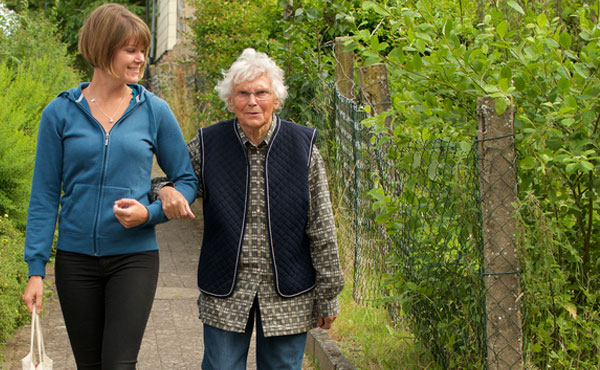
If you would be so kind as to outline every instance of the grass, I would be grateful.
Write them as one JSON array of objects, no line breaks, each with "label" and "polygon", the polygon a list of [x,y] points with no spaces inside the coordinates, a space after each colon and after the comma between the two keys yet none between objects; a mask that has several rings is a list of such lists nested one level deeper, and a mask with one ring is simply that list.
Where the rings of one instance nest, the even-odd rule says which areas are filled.
[{"label": "grass", "polygon": [[328,333],[335,339],[341,352],[359,369],[436,369],[437,366],[426,349],[421,346],[403,324],[401,316],[395,323],[386,308],[373,302],[368,304],[360,304],[354,301],[352,294],[353,290],[354,242],[352,223],[348,211],[344,209],[341,196],[335,196],[344,193],[346,189],[336,190],[333,194],[340,259],[346,278],[346,284],[339,297],[340,301],[341,311],[332,328]]},{"label": "grass", "polygon": [[337,345],[345,356],[359,369],[432,369],[436,367],[424,348],[415,342],[411,334],[393,323],[385,307],[374,305],[364,305],[356,303],[352,297],[352,284],[348,282],[340,296],[341,312],[329,334],[337,341]]}]

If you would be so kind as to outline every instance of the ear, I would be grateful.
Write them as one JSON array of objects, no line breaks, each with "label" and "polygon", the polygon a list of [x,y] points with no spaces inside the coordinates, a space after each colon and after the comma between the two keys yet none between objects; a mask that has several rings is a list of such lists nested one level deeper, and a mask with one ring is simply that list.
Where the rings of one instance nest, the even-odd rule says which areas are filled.
[{"label": "ear", "polygon": [[280,104],[280,103],[279,99],[275,98],[273,106],[274,108],[273,110],[275,111],[279,108]]},{"label": "ear", "polygon": [[227,99],[227,103],[229,110],[233,112],[234,110],[233,98],[231,96]]}]

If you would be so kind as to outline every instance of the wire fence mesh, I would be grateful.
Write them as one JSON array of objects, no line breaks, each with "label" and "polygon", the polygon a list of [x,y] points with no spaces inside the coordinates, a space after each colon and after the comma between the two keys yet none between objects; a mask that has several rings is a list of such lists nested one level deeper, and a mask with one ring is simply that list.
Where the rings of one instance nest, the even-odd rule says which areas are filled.
[{"label": "wire fence mesh", "polygon": [[[489,180],[480,179],[479,166],[486,159],[479,156],[477,140],[467,147],[443,140],[424,142],[407,141],[401,145],[395,143],[393,156],[388,155],[385,142],[360,123],[369,116],[355,101],[345,98],[334,87],[325,86],[325,92],[329,113],[322,112],[326,119],[315,125],[321,130],[321,142],[328,147],[326,158],[334,192],[338,194],[341,210],[353,225],[354,255],[353,296],[358,303],[386,302],[392,316],[408,325],[416,337],[430,349],[439,364],[445,368],[518,368],[518,360],[507,363],[505,354],[511,351],[520,355],[520,348],[512,348],[514,341],[507,341],[493,358],[494,364],[486,363],[490,355],[487,340],[503,335],[489,332],[487,315],[494,312],[506,302],[512,302],[511,311],[515,306],[514,290],[506,289],[504,297],[496,297],[486,305],[485,279],[490,279],[485,264],[481,193],[480,185]],[[387,231],[381,222],[385,222],[373,207],[374,199],[369,193],[377,186],[391,199],[396,210],[387,223]],[[492,218],[505,211],[507,205],[500,202],[492,212]],[[501,330],[501,324],[492,327]]]}]

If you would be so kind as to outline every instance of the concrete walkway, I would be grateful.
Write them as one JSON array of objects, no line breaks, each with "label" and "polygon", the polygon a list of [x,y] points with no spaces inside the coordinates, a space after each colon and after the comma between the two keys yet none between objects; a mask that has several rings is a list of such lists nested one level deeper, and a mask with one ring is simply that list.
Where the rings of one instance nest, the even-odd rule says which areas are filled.
[{"label": "concrete walkway", "polygon": [[[138,370],[170,370],[181,369],[194,370],[199,369],[203,353],[202,325],[198,317],[197,301],[198,293],[196,286],[196,268],[202,231],[201,217],[194,220],[178,220],[157,226],[157,237],[160,247],[160,269],[158,287],[150,317],[143,340],[138,360]],[[45,300],[42,322],[47,354],[54,360],[54,370],[72,370],[76,368],[53,283],[53,267],[49,267],[46,280],[52,295]],[[28,324],[18,332],[15,338],[8,343],[4,351],[6,361],[2,369],[9,370],[22,370],[20,360],[29,352],[30,328]],[[192,205],[197,215],[201,216],[200,203]],[[249,363],[249,369],[256,366]],[[249,362],[254,358],[249,355]]]},{"label": "concrete walkway", "polygon": [[[200,370],[203,353],[202,322],[198,319],[196,275],[203,226],[202,217],[201,202],[196,202],[191,206],[196,216],[196,220],[177,220],[156,226],[157,238],[160,248],[160,267],[158,287],[138,358],[137,370]],[[48,295],[43,306],[42,324],[47,354],[54,362],[54,370],[72,370],[76,369],[54,285],[54,266],[48,266],[46,279]],[[317,359],[321,370],[346,369],[355,369],[341,354],[334,342],[323,329],[313,329],[309,334],[307,344],[307,353]],[[30,326],[26,324],[7,345],[4,351],[5,361],[2,370],[22,370],[21,359],[29,353],[30,339]],[[250,347],[247,369],[256,369],[254,346]],[[303,370],[314,369],[311,359],[305,357]]]}]

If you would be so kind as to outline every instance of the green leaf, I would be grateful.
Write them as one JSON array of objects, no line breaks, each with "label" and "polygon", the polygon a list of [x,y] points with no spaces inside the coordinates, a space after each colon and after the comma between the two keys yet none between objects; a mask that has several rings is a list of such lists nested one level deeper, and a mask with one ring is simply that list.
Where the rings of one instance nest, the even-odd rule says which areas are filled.
[{"label": "green leaf", "polygon": [[509,88],[509,81],[505,78],[500,78],[498,82],[499,87],[502,92],[507,92],[507,91]]},{"label": "green leaf", "polygon": [[416,169],[420,167],[421,163],[421,154],[420,152],[416,152],[413,157],[412,168],[412,169]]},{"label": "green leaf", "polygon": [[537,162],[535,158],[530,156],[524,158],[519,162],[522,169],[529,170],[536,168],[537,164]]},{"label": "green leaf", "polygon": [[512,1],[508,1],[507,4],[509,6],[519,13],[524,16],[525,14],[523,10],[519,4],[515,1],[511,0]]},{"label": "green leaf", "polygon": [[430,162],[429,168],[428,166],[428,178],[433,181],[436,179],[437,175],[438,161],[434,159]]},{"label": "green leaf", "polygon": [[594,165],[591,163],[587,161],[581,161],[579,164],[579,168],[582,172],[586,173],[594,170]]},{"label": "green leaf", "polygon": [[548,24],[548,20],[545,14],[544,13],[540,13],[542,14],[539,14],[537,18],[536,17],[537,25],[541,28],[543,28],[547,26]]},{"label": "green leaf", "polygon": [[578,163],[571,163],[567,165],[566,168],[565,167],[567,173],[573,173],[578,167]]},{"label": "green leaf", "polygon": [[496,27],[497,34],[498,34],[501,39],[504,39],[504,37],[508,28],[508,22],[505,20],[501,21]]},{"label": "green leaf", "polygon": [[411,282],[406,282],[405,287],[406,287],[408,291],[416,291],[418,287],[415,283]]},{"label": "green leaf", "polygon": [[418,54],[414,54],[412,61],[413,68],[415,72],[421,71],[423,64],[421,58],[422,57]]},{"label": "green leaf", "polygon": [[363,10],[367,11],[369,10],[373,10],[380,15],[387,15],[387,13],[384,8],[381,7],[381,6],[374,2],[370,1],[363,1],[362,6]]},{"label": "green leaf", "polygon": [[508,103],[506,98],[497,98],[495,102],[495,108],[496,112],[498,115],[502,115],[506,110],[508,106]]},{"label": "green leaf", "polygon": [[505,79],[510,80],[512,79],[512,70],[509,66],[505,66],[501,69],[500,76]]},{"label": "green leaf", "polygon": [[561,77],[557,82],[557,84],[560,89],[564,91],[568,90],[571,86],[571,84],[568,78]]},{"label": "green leaf", "polygon": [[571,39],[571,35],[564,31],[560,34],[559,38],[559,42],[562,48],[566,49],[570,49],[572,40]]},{"label": "green leaf", "polygon": [[454,27],[454,22],[453,24],[452,18],[448,18],[444,24],[442,31],[444,36],[446,37],[450,37],[449,36],[452,31]]},{"label": "green leaf", "polygon": [[566,127],[571,127],[575,120],[571,118],[567,118],[569,119],[565,119],[561,120],[561,124]]},{"label": "green leaf", "polygon": [[416,40],[414,45],[417,50],[422,54],[425,52],[426,45],[424,41],[420,38]]}]

